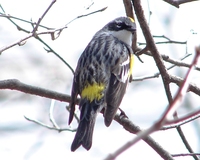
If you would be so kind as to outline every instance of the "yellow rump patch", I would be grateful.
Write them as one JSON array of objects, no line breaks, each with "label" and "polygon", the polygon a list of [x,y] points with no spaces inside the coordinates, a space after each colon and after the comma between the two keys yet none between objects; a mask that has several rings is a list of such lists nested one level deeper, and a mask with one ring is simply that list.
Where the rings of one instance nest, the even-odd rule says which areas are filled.
[{"label": "yellow rump patch", "polygon": [[133,18],[129,17],[128,18],[133,22],[135,22]]},{"label": "yellow rump patch", "polygon": [[129,76],[133,75],[132,74],[133,67],[134,61],[134,56],[131,52],[130,57],[130,67]]},{"label": "yellow rump patch", "polygon": [[105,85],[104,84],[100,84],[94,83],[95,84],[90,84],[85,87],[81,93],[81,97],[83,98],[87,98],[91,103],[93,100],[99,100],[103,97],[103,93],[102,93],[105,88]]}]

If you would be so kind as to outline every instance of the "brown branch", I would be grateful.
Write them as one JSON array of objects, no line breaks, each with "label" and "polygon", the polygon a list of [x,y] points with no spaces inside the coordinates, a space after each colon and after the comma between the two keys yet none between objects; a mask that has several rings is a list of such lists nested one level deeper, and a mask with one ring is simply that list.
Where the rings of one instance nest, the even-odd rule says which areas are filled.
[{"label": "brown branch", "polygon": [[[190,153],[194,153],[194,152],[188,141],[185,136],[183,132],[181,127],[179,127],[181,126],[177,127],[177,132],[178,130],[179,136],[180,136],[183,143],[187,149]],[[196,155],[192,155],[195,160],[199,160],[198,156]]]},{"label": "brown branch", "polygon": [[[173,160],[173,157],[156,142],[155,141],[151,136],[148,136],[143,139],[143,140],[157,152],[163,159],[172,160]],[[116,121],[123,126],[123,128],[133,134],[136,134],[142,131],[139,127],[134,124],[128,119],[124,117],[119,116],[121,115],[116,115],[115,117],[115,121]],[[115,152],[114,154],[111,154],[106,157],[105,160],[112,160],[117,157],[119,153]]]},{"label": "brown branch", "polygon": [[[160,129],[161,127],[169,122],[169,118],[174,114],[176,110],[180,105],[187,91],[187,89],[189,86],[189,82],[191,78],[191,74],[193,70],[195,65],[197,64],[199,56],[200,56],[200,47],[196,47],[196,54],[194,59],[185,77],[185,78],[174,99],[167,108],[163,115],[162,116],[156,123],[146,130],[142,131],[140,131],[136,137],[132,140],[125,144],[117,150],[111,155],[106,159],[114,159],[119,155],[129,148],[133,145],[140,140],[145,138],[152,133]],[[193,153],[193,152],[190,146],[185,138],[184,134],[183,134],[181,129],[180,126],[177,129],[183,141],[189,152]],[[194,155],[193,157],[196,159],[197,157]]]},{"label": "brown branch", "polygon": [[[184,79],[181,78],[176,76],[170,75],[170,81],[174,83],[180,87]],[[197,84],[191,83],[189,85],[188,91],[190,91],[200,96],[200,88],[195,85]]]},{"label": "brown branch", "polygon": [[[174,64],[166,69],[169,70],[175,67],[176,66],[182,67],[186,67],[189,68],[190,66],[190,64],[185,63],[178,60],[175,60],[168,57],[170,56],[162,55],[161,55],[165,61]],[[160,75],[160,73],[159,72],[155,73],[156,74],[140,77],[132,78],[132,81],[142,81],[147,79],[158,78]],[[182,58],[180,59],[183,60],[192,54],[188,54],[186,55]],[[144,54],[151,56],[152,56],[150,52],[149,51],[145,53]],[[195,67],[196,70],[200,70],[200,68],[199,67]],[[198,87],[195,88],[199,89]],[[171,75],[170,76],[171,78]]]},{"label": "brown branch", "polygon": [[[179,60],[176,60],[171,58],[167,55],[161,54],[161,56],[163,59],[165,61],[180,67],[185,67],[189,68],[190,66],[190,64],[183,62],[181,61],[183,60],[192,54],[188,54],[184,56],[184,57]],[[144,54],[152,57],[152,53],[151,52],[146,49],[148,48],[141,49],[143,48],[138,47],[137,49],[137,53],[136,53],[138,56],[142,54]],[[200,71],[200,67],[196,66],[195,69],[196,70]]]},{"label": "brown branch", "polygon": [[[162,55],[163,60],[170,63],[180,67],[185,67],[189,68],[190,66],[190,64],[182,62],[183,61],[173,59],[168,56],[164,55]],[[191,55],[192,54],[189,54],[184,57],[180,59],[182,60]],[[200,71],[200,67],[197,67],[196,65],[195,70]]]},{"label": "brown branch", "polygon": [[170,81],[169,80],[169,75],[166,69],[162,58],[159,52],[158,51],[153,38],[150,31],[149,27],[145,18],[143,9],[141,5],[141,0],[132,0],[132,1],[136,15],[143,33],[144,36],[147,43],[147,47],[150,52],[151,52],[155,62],[158,68],[162,78],[165,89],[166,94],[169,102],[173,101],[172,100],[172,98],[169,85]]},{"label": "brown branch", "polygon": [[[130,17],[134,19],[135,20],[133,9],[133,6],[131,0],[123,0],[125,10],[127,18],[128,17]],[[137,47],[137,32],[133,35],[132,42],[132,49],[135,54]]]},{"label": "brown branch", "polygon": [[[14,79],[9,79],[11,80],[6,80],[0,81],[0,89],[6,89],[17,90],[26,93],[36,95],[43,97],[54,99],[61,101],[69,102],[71,101],[71,97],[67,95],[52,91],[38,87],[28,85],[23,83],[19,81]],[[134,134],[140,131],[141,130],[130,121],[127,119],[119,117],[121,116],[116,115],[115,120],[122,125],[125,129]],[[149,145],[156,150],[161,157],[170,157],[170,155],[150,137],[147,137],[143,140]],[[50,126],[36,120],[35,120],[25,117],[28,120],[47,128],[60,131],[66,130],[70,130],[68,129],[62,129]],[[77,103],[78,105],[78,102]]]},{"label": "brown branch", "polygon": [[[66,102],[70,102],[71,100],[71,96],[57,92],[42,88],[25,84],[19,81],[20,80],[13,79],[10,79],[6,80],[1,80],[0,83],[0,89],[8,89],[15,90],[30,94],[39,96],[48,98],[57,100]],[[77,102],[78,104],[78,101]]]},{"label": "brown branch", "polygon": [[[135,1],[133,0],[132,1],[133,5],[141,28],[146,41],[148,50],[151,52],[154,59],[161,75],[165,89],[166,94],[169,102],[169,104],[171,104],[172,100],[172,97],[169,84],[170,84],[170,77],[164,65],[163,60],[157,49],[155,45],[155,43],[151,34],[145,18],[144,15],[140,0]],[[136,143],[139,139],[139,137],[141,138],[146,136],[158,129],[164,124],[167,117],[168,117],[169,113],[174,113],[174,110],[176,105],[170,105],[170,109],[172,106],[173,110],[169,109],[169,110],[168,114],[165,113],[163,117],[153,126],[144,132],[143,131],[140,135],[130,142],[132,144]],[[181,136],[180,130],[182,129],[179,127],[178,131]],[[127,148],[131,146],[129,145],[125,147]],[[187,145],[187,143],[183,143],[185,144],[186,147]],[[192,150],[188,150],[191,152],[192,152]],[[181,139],[184,140],[184,138]],[[185,88],[187,87],[182,87]],[[195,156],[194,158],[196,158]]]},{"label": "brown branch", "polygon": [[[189,83],[191,78],[191,74],[195,67],[197,63],[200,56],[200,47],[196,47],[195,49],[196,53],[193,61],[182,83],[174,99],[170,105],[167,109],[158,123],[162,124],[162,123],[166,124],[169,119],[170,116],[175,113],[175,112],[180,105],[188,89],[190,84]],[[192,149],[183,132],[180,126],[179,127],[178,125],[177,130],[185,146],[188,150],[190,153],[194,153]],[[193,158],[196,160],[198,160],[198,157],[195,155],[193,155]],[[178,118],[176,113],[176,115],[173,116],[176,118]]]},{"label": "brown branch", "polygon": [[190,84],[191,74],[194,69],[194,68],[198,61],[200,54],[200,52],[198,52],[198,48],[196,48],[196,54],[192,63],[188,71],[187,72],[185,77],[177,93],[174,98],[174,99],[170,104],[164,113],[161,119],[160,120],[160,124],[161,122],[165,124],[169,119],[169,117],[171,117],[180,105],[181,104],[183,99],[184,99],[185,94],[186,94]]},{"label": "brown branch", "polygon": [[131,0],[123,0],[124,8],[125,8],[126,16],[129,17],[133,18],[135,21],[133,10],[132,4]]}]

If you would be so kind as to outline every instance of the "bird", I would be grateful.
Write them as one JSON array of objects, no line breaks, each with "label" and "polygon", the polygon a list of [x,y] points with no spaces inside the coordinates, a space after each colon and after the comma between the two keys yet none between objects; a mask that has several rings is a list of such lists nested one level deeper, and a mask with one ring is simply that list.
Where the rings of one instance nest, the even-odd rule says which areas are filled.
[{"label": "bird", "polygon": [[107,24],[95,34],[81,55],[78,61],[76,69],[74,75],[71,93],[71,101],[69,105],[70,109],[69,120],[69,126],[72,121],[74,116],[75,108],[78,96],[80,96],[79,108],[80,110],[80,119],[76,133],[73,141],[71,147],[71,151],[74,151],[82,145],[86,150],[90,149],[92,145],[93,132],[95,124],[96,118],[99,112],[104,111],[103,115],[104,117],[104,122],[107,127],[110,125],[119,107],[125,93],[127,85],[132,74],[133,61],[134,61],[133,51],[131,47],[132,43],[132,38],[136,31],[136,26],[135,22],[132,18],[128,17],[118,17]]}]

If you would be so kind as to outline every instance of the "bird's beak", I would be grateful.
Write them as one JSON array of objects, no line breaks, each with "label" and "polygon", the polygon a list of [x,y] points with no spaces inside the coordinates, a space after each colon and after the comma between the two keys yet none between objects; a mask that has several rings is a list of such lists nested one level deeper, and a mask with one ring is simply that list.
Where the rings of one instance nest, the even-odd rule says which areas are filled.
[{"label": "bird's beak", "polygon": [[134,23],[129,27],[131,28],[126,29],[133,33],[137,32],[136,31],[136,24]]}]

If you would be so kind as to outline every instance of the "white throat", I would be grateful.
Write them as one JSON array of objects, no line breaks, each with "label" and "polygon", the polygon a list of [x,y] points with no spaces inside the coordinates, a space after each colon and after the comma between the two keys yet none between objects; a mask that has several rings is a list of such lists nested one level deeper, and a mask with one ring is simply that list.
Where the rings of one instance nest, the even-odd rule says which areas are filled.
[{"label": "white throat", "polygon": [[132,33],[129,31],[125,30],[122,30],[118,31],[111,31],[111,34],[115,37],[127,44],[131,46],[132,44]]}]

